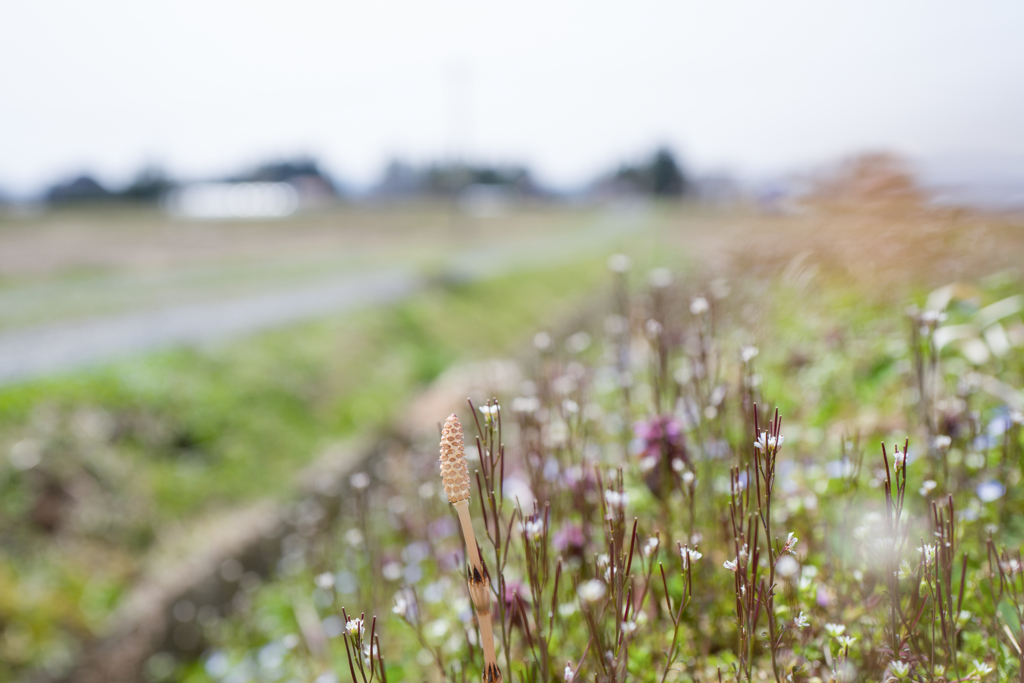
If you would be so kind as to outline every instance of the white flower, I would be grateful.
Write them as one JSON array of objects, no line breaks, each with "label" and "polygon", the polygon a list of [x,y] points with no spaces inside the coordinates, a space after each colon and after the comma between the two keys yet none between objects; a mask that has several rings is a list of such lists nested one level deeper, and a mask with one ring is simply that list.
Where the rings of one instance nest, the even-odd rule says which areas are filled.
[{"label": "white flower", "polygon": [[[613,254],[608,257],[608,270],[615,272],[625,272],[630,269],[632,262],[627,254]],[[566,674],[565,680],[568,681],[568,674]],[[569,671],[567,667],[565,671]]]},{"label": "white flower", "polygon": [[741,358],[744,363],[748,363],[757,356],[759,352],[758,348],[752,345],[745,345],[740,349]]},{"label": "white flower", "polygon": [[792,552],[799,539],[795,536],[793,532],[789,532],[787,540],[782,549],[781,554],[784,554]]},{"label": "white flower", "polygon": [[579,585],[577,592],[579,596],[584,601],[593,603],[603,598],[606,592],[606,587],[604,583],[598,580],[591,579]]},{"label": "white flower", "polygon": [[973,675],[979,677],[985,676],[994,670],[992,666],[978,660],[973,660]]},{"label": "white flower", "polygon": [[836,638],[840,637],[845,631],[845,625],[838,624],[832,623],[826,623],[825,626],[826,631],[831,637]]},{"label": "white flower", "polygon": [[764,452],[766,449],[774,451],[781,447],[784,442],[784,435],[780,434],[777,439],[766,431],[762,431],[754,443],[755,448],[760,451]]},{"label": "white flower", "polygon": [[495,416],[499,413],[500,409],[497,403],[493,405],[482,405],[478,407],[479,411],[486,416]]},{"label": "white flower", "polygon": [[704,555],[694,548],[690,548],[684,545],[681,549],[682,564],[684,570],[688,569],[692,563],[702,558]]},{"label": "white flower", "polygon": [[944,450],[951,445],[951,437],[947,435],[937,435],[934,440],[934,446],[940,450]]},{"label": "white flower", "polygon": [[[686,470],[681,476],[683,483],[688,486],[693,483],[695,477],[692,471]],[[673,464],[676,462],[681,462],[680,460],[676,460]]]},{"label": "white flower", "polygon": [[575,674],[572,667],[571,662],[568,662],[565,668],[564,673],[564,679],[565,683],[572,683],[575,677]]},{"label": "white flower", "polygon": [[620,626],[622,632],[627,634],[632,632],[636,630],[637,626],[636,621],[623,621]]},{"label": "white flower", "polygon": [[649,274],[649,281],[651,286],[659,289],[669,286],[672,282],[672,273],[668,268],[660,267],[651,270]]},{"label": "white flower", "polygon": [[609,508],[625,509],[628,503],[628,494],[624,492],[620,492],[612,490],[605,490],[605,501]]},{"label": "white flower", "polygon": [[837,639],[839,643],[844,649],[848,649],[857,639],[856,637],[846,636],[839,636]]},{"label": "white flower", "polygon": [[642,458],[638,464],[641,472],[646,473],[654,469],[659,464],[659,457],[656,455],[653,455]]},{"label": "white flower", "polygon": [[583,331],[579,331],[569,336],[565,342],[565,349],[571,353],[581,353],[587,349],[591,343],[591,338],[589,334]]},{"label": "white flower", "polygon": [[776,573],[784,579],[788,579],[796,575],[800,568],[799,563],[792,554],[786,554],[779,557],[776,563]]},{"label": "white flower", "polygon": [[409,604],[407,598],[401,593],[395,594],[395,604],[392,609],[392,613],[404,618],[408,615]]},{"label": "white flower", "polygon": [[437,619],[426,625],[425,630],[428,636],[435,639],[439,639],[449,632],[451,625],[444,619]]},{"label": "white flower", "polygon": [[368,668],[372,658],[378,656],[378,649],[376,643],[373,644],[367,643],[363,647],[363,655],[365,664]]},{"label": "white flower", "polygon": [[689,311],[694,315],[699,315],[705,313],[709,310],[709,305],[707,299],[702,296],[700,296],[693,299],[690,304]]},{"label": "white flower", "polygon": [[893,455],[894,467],[895,472],[899,472],[904,465],[906,461],[906,452],[901,452],[898,446],[895,446]]},{"label": "white flower", "polygon": [[656,537],[650,537],[647,541],[643,549],[643,553],[644,557],[651,557],[657,550],[659,546],[659,539]]},{"label": "white flower", "polygon": [[928,563],[931,563],[935,556],[936,548],[934,544],[924,545],[922,549],[925,561]]},{"label": "white flower", "polygon": [[940,311],[932,309],[928,309],[921,312],[920,319],[925,325],[934,325],[940,322],[945,321],[947,317],[946,314]]},{"label": "white flower", "polygon": [[315,580],[316,585],[323,590],[327,590],[333,588],[335,584],[335,579],[334,575],[328,572],[316,575]]},{"label": "white flower", "polygon": [[364,630],[363,620],[359,618],[355,618],[348,621],[345,626],[348,633],[350,635],[362,637]]},{"label": "white flower", "polygon": [[527,414],[537,413],[541,406],[539,399],[532,397],[517,397],[512,400],[511,408],[515,412]]},{"label": "white flower", "polygon": [[536,540],[542,536],[544,528],[543,520],[539,519],[527,519],[521,526],[521,530],[529,540]]},{"label": "white flower", "polygon": [[797,628],[804,628],[810,625],[809,621],[802,611],[798,615],[794,620],[794,626]]},{"label": "white flower", "polygon": [[908,663],[899,661],[893,661],[890,665],[890,669],[893,675],[898,679],[902,680],[907,676],[910,670],[910,666]]},{"label": "white flower", "polygon": [[937,482],[929,479],[922,482],[922,485],[919,490],[920,495],[925,496],[929,495],[937,486]]},{"label": "white flower", "polygon": [[737,564],[736,560],[730,561],[728,560],[723,563],[723,567],[728,570],[732,572],[737,572]]}]

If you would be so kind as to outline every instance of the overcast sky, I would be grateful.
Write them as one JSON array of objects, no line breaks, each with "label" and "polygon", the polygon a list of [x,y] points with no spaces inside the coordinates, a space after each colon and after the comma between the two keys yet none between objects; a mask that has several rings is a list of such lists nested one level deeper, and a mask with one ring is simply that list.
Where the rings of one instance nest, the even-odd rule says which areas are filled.
[{"label": "overcast sky", "polygon": [[671,144],[696,168],[768,173],[819,163],[863,149],[889,149],[926,158],[962,155],[1024,158],[1024,1],[906,0],[838,2],[772,0],[631,2],[528,0],[507,3],[435,0],[342,2],[226,0],[52,0],[9,2],[0,14],[0,187],[24,193],[57,178],[89,169],[111,183],[126,181],[143,163],[158,163],[175,175],[198,177],[233,171],[270,158],[303,153],[315,155],[344,180],[367,183],[393,155],[415,161],[456,153],[476,160],[528,162],[546,181],[568,186],[588,179],[599,170],[661,142]]}]

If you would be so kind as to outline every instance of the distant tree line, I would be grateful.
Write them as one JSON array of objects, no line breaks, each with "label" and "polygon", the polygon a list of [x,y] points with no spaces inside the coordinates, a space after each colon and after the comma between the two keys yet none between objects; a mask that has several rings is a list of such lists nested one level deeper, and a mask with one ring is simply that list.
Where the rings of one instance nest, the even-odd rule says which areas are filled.
[{"label": "distant tree line", "polygon": [[[142,169],[128,186],[118,189],[109,189],[89,174],[83,174],[52,186],[43,194],[46,202],[54,205],[79,203],[120,201],[145,203],[158,201],[168,192],[183,184],[172,179],[159,167],[149,166]],[[216,180],[220,182],[287,182],[298,185],[315,185],[319,192],[336,196],[341,193],[335,181],[313,159],[302,158],[264,164],[248,172],[233,175]]]},{"label": "distant tree line", "polygon": [[614,188],[628,190],[636,193],[664,197],[680,197],[690,193],[691,183],[672,151],[664,147],[658,149],[649,157],[636,164],[622,164],[611,176],[610,183]]},{"label": "distant tree line", "polygon": [[525,166],[470,164],[457,162],[435,163],[417,166],[398,160],[393,160],[387,165],[381,179],[371,190],[372,195],[384,197],[419,196],[452,196],[457,195],[474,186],[491,186],[526,196],[539,196],[547,193],[533,178],[529,170]]},{"label": "distant tree line", "polygon": [[[417,165],[394,159],[386,166],[380,179],[369,189],[369,195],[386,198],[429,196],[458,196],[470,188],[483,187],[524,197],[552,196],[554,192],[540,184],[525,165],[436,162]],[[671,150],[663,147],[634,163],[625,163],[602,175],[588,187],[587,193],[602,195],[627,194],[661,197],[681,197],[692,193],[693,183]],[[91,175],[83,174],[51,186],[42,197],[46,202],[54,205],[97,202],[156,202],[169,192],[182,185],[157,166],[146,166],[125,188],[109,189]],[[316,160],[309,158],[296,158],[261,165],[249,171],[221,178],[219,182],[289,182],[302,192],[310,192],[322,197],[337,197],[342,194],[339,184],[326,173]]]}]

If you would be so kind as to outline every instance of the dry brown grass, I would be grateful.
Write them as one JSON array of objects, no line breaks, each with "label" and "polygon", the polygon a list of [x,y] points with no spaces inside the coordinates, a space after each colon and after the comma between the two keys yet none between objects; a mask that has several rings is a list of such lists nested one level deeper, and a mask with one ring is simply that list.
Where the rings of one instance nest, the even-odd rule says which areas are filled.
[{"label": "dry brown grass", "polygon": [[775,215],[748,213],[725,217],[697,239],[687,230],[675,235],[704,254],[703,263],[708,273],[736,273],[769,278],[789,268],[811,268],[827,276],[844,278],[865,292],[889,302],[905,299],[913,288],[940,286],[954,281],[976,281],[997,273],[1020,274],[1024,252],[1024,216],[929,206],[926,195],[895,159],[882,155],[870,155],[844,165],[830,175],[815,179],[814,189],[787,213]]}]

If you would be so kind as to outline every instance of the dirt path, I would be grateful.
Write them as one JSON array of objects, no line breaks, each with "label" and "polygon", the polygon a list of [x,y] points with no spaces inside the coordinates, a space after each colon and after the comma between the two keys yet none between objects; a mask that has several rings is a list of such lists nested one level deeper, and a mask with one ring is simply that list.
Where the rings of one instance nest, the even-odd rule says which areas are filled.
[{"label": "dirt path", "polygon": [[391,269],[368,274],[349,275],[322,281],[311,286],[252,298],[186,305],[158,310],[54,324],[0,333],[0,382],[10,382],[106,361],[128,354],[176,344],[192,344],[255,331],[333,312],[341,312],[359,306],[387,303],[411,292],[421,280],[408,269]]}]

